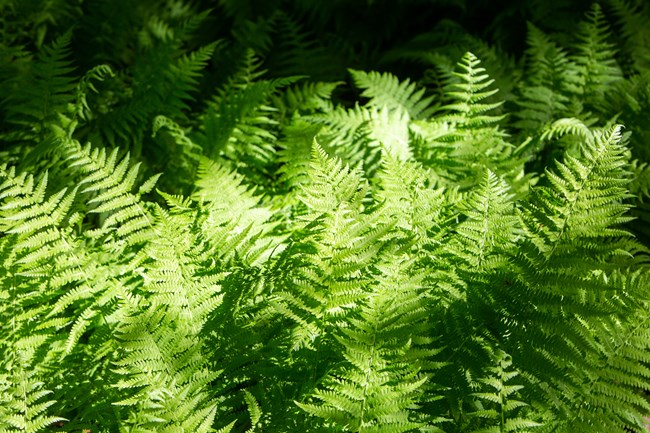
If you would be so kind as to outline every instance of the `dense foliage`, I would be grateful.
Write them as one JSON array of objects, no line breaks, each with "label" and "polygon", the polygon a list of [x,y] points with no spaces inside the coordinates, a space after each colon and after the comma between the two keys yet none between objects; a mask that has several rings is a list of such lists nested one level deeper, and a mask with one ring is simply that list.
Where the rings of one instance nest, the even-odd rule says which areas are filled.
[{"label": "dense foliage", "polygon": [[508,2],[435,0],[219,0],[3,0],[0,11],[0,432],[484,432],[641,432],[650,407],[650,204],[650,8],[640,0]]}]

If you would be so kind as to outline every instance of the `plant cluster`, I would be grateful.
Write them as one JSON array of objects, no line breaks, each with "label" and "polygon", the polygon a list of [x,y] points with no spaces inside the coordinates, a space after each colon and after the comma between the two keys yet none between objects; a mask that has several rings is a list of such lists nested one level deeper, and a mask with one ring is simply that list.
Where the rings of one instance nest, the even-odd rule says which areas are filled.
[{"label": "plant cluster", "polygon": [[0,433],[19,432],[309,432],[584,433],[642,432],[650,407],[650,168],[650,8],[639,0],[611,0],[595,3],[533,1],[526,5],[444,0],[218,1],[164,0],[4,0],[0,8]]}]

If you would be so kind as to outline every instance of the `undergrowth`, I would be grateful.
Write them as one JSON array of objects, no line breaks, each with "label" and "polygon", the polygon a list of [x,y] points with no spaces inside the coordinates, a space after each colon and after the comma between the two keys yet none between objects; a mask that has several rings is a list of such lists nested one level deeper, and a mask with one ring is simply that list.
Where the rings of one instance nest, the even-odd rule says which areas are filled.
[{"label": "undergrowth", "polygon": [[242,1],[10,0],[0,3],[0,432],[464,432],[642,432],[650,406],[650,264],[650,123],[650,9],[642,1],[612,0],[576,8],[562,1],[551,11],[545,2],[507,3],[430,0]]}]

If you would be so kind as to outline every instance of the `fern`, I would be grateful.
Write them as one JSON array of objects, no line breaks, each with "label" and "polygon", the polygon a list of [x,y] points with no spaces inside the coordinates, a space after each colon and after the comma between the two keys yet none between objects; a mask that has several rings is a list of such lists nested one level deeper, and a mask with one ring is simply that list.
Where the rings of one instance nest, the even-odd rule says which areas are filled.
[{"label": "fern", "polygon": [[516,114],[519,119],[514,125],[520,128],[528,130],[534,130],[544,126],[556,118],[568,115],[570,110],[569,97],[567,93],[575,91],[579,85],[575,67],[564,50],[551,41],[549,37],[533,25],[529,23],[527,41],[529,46],[527,50],[527,73],[521,87],[521,99],[516,102],[522,109]]},{"label": "fern", "polygon": [[316,390],[312,402],[296,403],[304,410],[334,423],[347,431],[370,432],[401,432],[412,431],[422,426],[409,411],[416,401],[425,379],[418,374],[417,366],[412,364],[418,356],[411,344],[425,335],[409,334],[422,325],[426,316],[423,298],[417,294],[417,279],[410,281],[404,279],[409,264],[394,257],[395,263],[387,266],[377,265],[380,273],[376,289],[368,295],[357,316],[350,320],[350,327],[341,329],[337,341],[342,345],[345,362],[326,379],[323,388]]},{"label": "fern", "polygon": [[264,71],[259,71],[259,65],[252,51],[247,51],[243,68],[235,73],[209,104],[202,120],[202,130],[197,135],[196,142],[203,147],[205,155],[211,158],[223,158],[237,162],[237,168],[247,175],[255,177],[260,184],[272,171],[272,167],[275,157],[275,144],[277,137],[273,129],[277,123],[272,114],[277,110],[267,104],[273,94],[283,87],[296,81],[301,77],[293,77],[271,80],[259,80]]},{"label": "fern", "polygon": [[[45,399],[53,391],[43,390],[43,383],[35,380],[34,375],[25,370],[25,360],[17,357],[15,366],[2,366],[10,373],[5,376],[3,382],[6,387],[0,391],[1,400],[4,404],[0,412],[1,419],[0,424],[0,432],[4,433],[17,432],[35,433],[41,431],[57,422],[65,421],[62,417],[48,416],[45,411],[56,402]],[[8,361],[9,365],[14,362]]]},{"label": "fern", "polygon": [[600,8],[596,3],[587,15],[587,20],[581,24],[577,37],[578,42],[576,46],[577,52],[575,60],[579,73],[582,94],[589,100],[602,98],[603,94],[610,85],[622,79],[622,73],[614,57],[614,45],[608,42],[610,31]]},{"label": "fern", "polygon": [[[382,235],[382,228],[372,229],[370,222],[358,222],[355,218],[361,211],[366,192],[359,173],[341,165],[340,160],[330,159],[319,145],[313,145],[310,175],[311,183],[303,188],[299,198],[310,211],[301,217],[306,230],[317,221],[325,230],[307,230],[302,242],[312,245],[312,253],[288,249],[285,254],[296,254],[292,261],[297,260],[300,265],[296,267],[298,274],[284,281],[289,285],[290,291],[280,289],[278,296],[278,309],[300,324],[292,338],[295,349],[309,345],[331,325],[327,324],[355,305],[362,293],[361,288],[365,278],[357,274],[372,261],[373,254],[379,247],[374,241]],[[335,234],[328,237],[327,233]],[[349,241],[355,242],[350,246]]]},{"label": "fern", "polygon": [[[102,222],[102,228],[96,234],[108,234],[116,248],[128,247],[147,238],[151,228],[151,218],[140,202],[139,196],[150,191],[153,187],[158,175],[139,187],[137,194],[132,192],[138,174],[139,164],[129,167],[129,158],[128,153],[122,160],[118,159],[118,149],[113,150],[109,156],[104,149],[92,149],[89,145],[84,148],[77,146],[71,148],[68,159],[71,168],[76,168],[85,175],[78,185],[86,185],[81,193],[91,193],[95,196],[88,201],[93,213],[100,214]],[[109,235],[114,232],[114,236]]]},{"label": "fern", "polygon": [[67,256],[74,258],[73,249],[68,243],[70,231],[58,227],[65,218],[74,198],[74,192],[66,195],[65,188],[46,201],[47,175],[37,180],[32,176],[24,174],[17,176],[14,168],[9,169],[5,166],[2,171],[3,182],[0,186],[0,194],[3,204],[0,208],[0,225],[4,234],[1,248],[3,289],[0,295],[5,302],[0,311],[4,323],[1,328],[5,337],[0,345],[0,352],[3,358],[2,369],[3,385],[0,412],[2,416],[2,431],[23,431],[36,432],[64,418],[48,414],[48,409],[56,402],[48,397],[52,392],[41,379],[60,351],[61,338],[47,332],[47,324],[35,323],[33,319],[45,314],[56,291],[41,284],[40,277],[56,270],[55,261]]},{"label": "fern", "polygon": [[518,172],[517,159],[513,157],[513,146],[506,140],[507,134],[497,125],[504,117],[487,114],[501,105],[503,102],[485,103],[485,99],[494,95],[498,89],[486,90],[493,82],[480,66],[480,60],[471,53],[466,53],[458,64],[459,71],[454,72],[455,79],[450,81],[444,93],[451,100],[439,109],[448,114],[437,117],[434,122],[421,124],[416,132],[421,138],[423,146],[418,158],[438,171],[440,178],[448,181],[460,183],[463,187],[473,184],[481,171],[486,167],[500,174],[507,174],[512,180]]},{"label": "fern", "polygon": [[286,118],[296,112],[303,113],[309,113],[314,111],[325,110],[329,108],[331,98],[333,93],[342,82],[304,82],[287,87],[283,93],[275,98],[275,104]]},{"label": "fern", "polygon": [[[68,32],[59,37],[50,45],[44,47],[35,60],[24,66],[28,69],[5,81],[4,85],[10,90],[3,100],[2,104],[6,111],[4,121],[13,126],[12,132],[4,136],[4,140],[30,146],[38,145],[34,151],[40,158],[42,152],[46,155],[53,150],[50,134],[52,123],[57,123],[58,115],[67,111],[68,105],[73,103],[74,97],[75,81],[68,76],[74,70],[69,59],[70,53],[69,47],[72,34]],[[24,154],[29,157],[29,149]]]},{"label": "fern", "polygon": [[369,137],[373,127],[373,114],[378,112],[357,105],[353,108],[347,109],[339,106],[324,113],[316,113],[307,119],[316,124],[326,126],[319,133],[319,139],[325,146],[337,156],[347,162],[358,161],[363,161],[366,174],[371,175],[377,167],[379,155],[379,144]]},{"label": "fern", "polygon": [[319,131],[319,135],[325,146],[339,157],[346,161],[363,160],[365,174],[370,178],[374,177],[380,163],[380,153],[382,149],[387,151],[401,159],[406,160],[412,158],[412,151],[409,141],[409,126],[410,120],[408,114],[402,110],[392,110],[387,107],[381,108],[357,106],[353,109],[346,109],[339,107],[324,114],[314,114],[307,119],[317,124],[324,124],[326,127]]},{"label": "fern", "polygon": [[649,14],[647,6],[640,2],[636,1],[610,0],[608,3],[614,14],[618,20],[618,25],[627,41],[623,48],[627,55],[627,61],[635,71],[641,73],[648,69],[650,57],[648,50],[648,36],[645,30],[645,20]]},{"label": "fern", "polygon": [[[559,174],[547,171],[547,175],[554,189],[550,190],[541,189],[538,195],[539,204],[529,210],[531,216],[545,227],[541,230],[532,225],[534,220],[526,220],[526,230],[535,236],[531,238],[541,254],[547,260],[551,259],[566,238],[568,242],[586,240],[593,236],[613,237],[618,236],[626,236],[627,232],[608,227],[623,224],[626,220],[623,215],[629,207],[619,202],[627,196],[625,186],[629,181],[625,178],[627,174],[624,170],[626,148],[619,144],[621,139],[620,126],[601,133],[596,133],[594,139],[583,141],[582,151],[586,164],[569,155],[564,163],[558,163]],[[547,210],[555,209],[543,218],[536,216],[540,210],[539,206]],[[605,181],[609,188],[599,194],[594,191],[601,189]],[[589,218],[579,219],[587,210],[590,214]],[[598,208],[598,214],[592,215],[594,208]],[[548,198],[542,191],[549,191]],[[600,249],[594,244],[594,252]]]},{"label": "fern", "polygon": [[401,83],[396,77],[389,74],[380,74],[376,72],[366,73],[362,71],[349,70],[357,86],[364,89],[361,96],[370,98],[369,105],[380,108],[387,108],[391,110],[402,110],[408,113],[411,119],[415,119],[426,118],[431,112],[429,107],[432,101],[433,97],[424,97],[424,89],[417,89],[415,85],[411,83],[407,80]]},{"label": "fern", "polygon": [[[219,374],[202,367],[200,347],[191,332],[178,331],[171,334],[169,325],[165,323],[164,310],[151,309],[139,312],[130,320],[126,316],[126,323],[118,331],[123,353],[120,360],[116,362],[116,373],[123,377],[114,385],[120,389],[127,389],[137,388],[137,392],[125,399],[114,403],[121,406],[133,406],[124,424],[135,431],[172,431],[176,430],[206,432],[211,430],[216,412],[216,401],[210,400],[203,389],[203,385],[215,379]],[[179,325],[184,322],[176,321]]]},{"label": "fern", "polygon": [[649,286],[647,109],[650,105],[646,51],[646,9],[640,2],[612,0],[594,5],[560,3],[561,17],[540,1],[498,9],[454,1],[378,0],[363,2],[220,1],[201,13],[206,2],[171,0],[8,1],[0,4],[0,264],[0,432],[86,431],[279,433],[284,432],[641,432],[650,409]]},{"label": "fern", "polygon": [[[525,318],[529,313],[545,324],[539,328],[540,338],[548,343],[539,348],[535,355],[527,354],[534,377],[544,377],[543,369],[550,371],[570,369],[570,380],[557,384],[558,388],[578,393],[581,378],[601,370],[599,364],[591,362],[588,354],[598,351],[609,332],[599,329],[609,321],[607,313],[617,310],[616,304],[632,294],[609,281],[608,276],[615,272],[612,266],[630,266],[639,247],[620,226],[628,220],[624,215],[628,207],[622,201],[627,195],[626,149],[621,143],[620,127],[615,127],[596,134],[593,142],[585,141],[582,147],[582,160],[567,156],[563,163],[558,163],[557,172],[546,172],[551,185],[536,189],[534,201],[522,211],[520,219],[526,234],[517,261],[522,273],[518,278],[523,289],[537,298],[535,310],[524,308],[512,316],[513,324],[522,331],[521,339],[531,331],[525,331]],[[613,423],[626,418],[632,406],[620,411],[610,406],[605,407],[594,400],[590,406],[599,409],[581,411],[571,422],[600,425],[604,428],[615,428]],[[605,391],[644,407],[646,403],[632,397],[634,392],[623,384],[618,384],[615,389]],[[577,324],[569,329],[556,329],[557,314]],[[559,402],[564,398],[553,391],[549,398],[555,401],[565,413],[573,413],[573,409]],[[567,272],[569,267],[581,266],[582,272]],[[554,306],[561,301],[564,305],[559,312]],[[581,251],[580,258],[575,255],[577,250]],[[518,305],[513,312],[524,306]]]},{"label": "fern", "polygon": [[497,269],[505,265],[504,258],[499,252],[509,241],[517,236],[517,223],[507,185],[493,173],[487,170],[479,189],[468,196],[461,208],[467,218],[456,229],[458,246],[452,241],[450,248],[456,252],[466,263],[467,268],[473,271],[491,269]]},{"label": "fern", "polygon": [[497,420],[497,424],[490,427],[483,427],[472,431],[486,433],[493,433],[524,431],[530,431],[536,427],[540,428],[541,424],[521,417],[513,417],[512,413],[525,406],[524,402],[514,399],[513,394],[522,389],[523,385],[512,385],[511,379],[518,377],[517,371],[507,371],[512,364],[511,358],[506,353],[496,353],[496,360],[497,366],[490,368],[492,376],[478,380],[490,391],[472,394],[487,407],[494,407],[494,409],[479,409],[469,415],[473,417]]},{"label": "fern", "polygon": [[143,152],[142,141],[155,116],[160,115],[182,118],[182,112],[188,108],[188,101],[193,99],[192,93],[196,90],[198,83],[196,79],[209,60],[217,45],[216,43],[206,45],[191,53],[179,54],[179,49],[184,41],[206,16],[199,14],[174,28],[155,17],[151,18],[148,38],[141,37],[139,49],[139,61],[132,65],[132,69],[116,72],[116,77],[106,83],[105,88],[114,88],[112,100],[107,100],[103,93],[94,103],[100,106],[111,105],[111,110],[95,110],[101,114],[93,118],[86,133],[98,144],[109,146],[116,146],[121,142],[130,147],[135,155],[139,155]]},{"label": "fern", "polygon": [[231,260],[236,256],[252,263],[263,259],[269,255],[275,243],[270,233],[274,227],[274,223],[270,221],[271,212],[259,204],[260,198],[253,195],[253,191],[249,191],[243,183],[242,177],[208,159],[202,159],[199,164],[198,177],[195,183],[196,189],[192,196],[193,200],[202,204],[203,208],[197,221],[205,238],[213,245],[219,245],[219,250],[212,252],[218,257],[227,262]]}]

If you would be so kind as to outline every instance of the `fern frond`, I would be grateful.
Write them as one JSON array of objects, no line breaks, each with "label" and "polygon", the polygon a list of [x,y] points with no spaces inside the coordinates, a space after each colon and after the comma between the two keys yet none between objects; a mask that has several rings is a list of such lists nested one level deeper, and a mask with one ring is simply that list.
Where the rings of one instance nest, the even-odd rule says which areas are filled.
[{"label": "fern frond", "polygon": [[[35,285],[42,284],[41,278],[46,277],[50,278],[58,271],[65,272],[77,269],[83,264],[78,250],[80,246],[74,225],[79,218],[79,214],[70,214],[77,193],[76,188],[70,192],[65,188],[57,193],[47,197],[47,189],[48,179],[47,172],[36,181],[33,176],[24,174],[16,177],[13,167],[8,176],[0,186],[0,199],[5,201],[0,208],[0,229],[7,235],[12,237],[12,257],[10,267],[15,267],[13,272],[36,278]],[[54,292],[57,286],[49,288]]]},{"label": "fern frond", "polygon": [[92,206],[91,212],[101,214],[103,222],[102,226],[98,233],[109,236],[114,246],[124,244],[120,249],[145,240],[151,234],[152,218],[141,201],[138,193],[132,192],[138,178],[139,163],[129,167],[129,154],[119,160],[117,147],[108,156],[104,148],[93,149],[90,145],[82,147],[77,143],[70,148],[67,158],[70,167],[84,174],[84,178],[80,181],[78,185],[86,185],[80,193],[92,193],[93,197],[87,203]]},{"label": "fern frond", "polygon": [[74,111],[78,119],[88,121],[92,116],[92,112],[87,99],[89,91],[96,93],[98,92],[97,88],[94,86],[93,81],[101,82],[107,79],[115,76],[113,70],[107,65],[98,65],[87,72],[80,80],[76,87],[76,99]]},{"label": "fern frond", "polygon": [[11,91],[1,105],[6,109],[6,122],[13,125],[14,131],[4,138],[9,141],[27,142],[31,145],[38,144],[38,151],[48,156],[54,149],[53,143],[47,139],[47,135],[50,130],[50,124],[57,124],[58,113],[64,113],[68,111],[68,104],[74,103],[75,80],[70,75],[75,69],[69,59],[70,51],[71,32],[67,32],[59,37],[50,45],[43,48],[26,73],[22,73],[5,84]]},{"label": "fern frond", "polygon": [[37,380],[34,374],[25,369],[29,366],[24,362],[25,360],[15,359],[17,365],[11,365],[12,361],[4,360],[1,371],[7,371],[8,375],[0,373],[1,382],[0,389],[0,433],[12,433],[16,432],[33,433],[41,432],[55,423],[66,420],[60,417],[47,415],[47,410],[56,402],[47,398],[53,392],[43,388],[44,383]]},{"label": "fern frond", "polygon": [[412,158],[412,150],[409,143],[409,127],[410,119],[408,113],[402,110],[397,110],[386,107],[380,108],[356,105],[353,109],[346,109],[340,106],[325,113],[312,115],[307,117],[309,121],[327,126],[319,132],[319,138],[327,148],[347,163],[353,165],[362,163],[366,174],[369,178],[374,177],[380,163],[380,148],[404,160]]},{"label": "fern frond", "polygon": [[310,183],[302,187],[299,199],[307,208],[307,212],[301,216],[294,238],[309,247],[289,246],[282,255],[292,262],[294,271],[285,275],[278,281],[273,307],[282,315],[297,323],[291,338],[294,349],[308,346],[319,337],[326,333],[336,319],[354,306],[363,295],[363,286],[367,280],[368,266],[376,260],[376,255],[383,243],[379,240],[385,235],[391,224],[378,224],[378,214],[368,216],[363,214],[367,185],[361,178],[359,170],[351,170],[338,159],[330,158],[316,142],[312,151],[312,161],[309,173]]},{"label": "fern frond", "polygon": [[454,190],[445,190],[441,187],[434,186],[433,181],[429,179],[429,174],[420,164],[401,160],[389,153],[384,153],[382,160],[382,167],[377,176],[380,188],[376,193],[377,201],[383,204],[381,211],[389,221],[393,222],[404,231],[403,235],[407,237],[408,241],[419,249],[428,243],[433,243],[445,236],[447,219],[450,215],[450,204],[455,202]]},{"label": "fern frond", "polygon": [[209,370],[202,354],[200,341],[186,329],[180,328],[173,332],[171,330],[184,323],[167,316],[162,309],[149,308],[142,311],[134,311],[125,317],[123,322],[119,327],[119,338],[121,345],[121,359],[115,362],[116,368],[115,372],[121,377],[114,387],[132,395],[113,404],[132,407],[128,419],[124,420],[124,425],[137,430],[173,431],[179,429],[185,431],[208,432],[212,430],[217,409],[217,402],[209,396],[205,389],[207,385],[218,377],[220,372]]},{"label": "fern frond", "polygon": [[198,166],[198,162],[203,154],[203,148],[189,137],[189,132],[186,132],[182,127],[172,120],[164,116],[158,116],[154,119],[152,131],[152,137],[166,143],[162,146],[167,150],[170,160],[166,165],[167,171],[175,173],[174,179],[169,179],[163,175],[160,183],[168,188],[163,189],[169,192],[179,192],[189,194],[192,186],[195,179]]},{"label": "fern frond", "polygon": [[280,175],[280,180],[292,191],[298,191],[301,185],[308,182],[308,170],[311,159],[311,152],[314,139],[321,128],[319,125],[314,125],[300,118],[296,118],[282,130],[284,136],[279,142],[278,161],[282,164],[278,171]]},{"label": "fern frond", "polygon": [[488,169],[478,189],[472,192],[461,205],[461,209],[467,218],[456,227],[457,238],[449,244],[449,248],[466,262],[467,268],[473,272],[478,270],[495,269],[503,265],[504,256],[492,253],[501,249],[517,237],[517,221],[512,203],[512,197],[505,182]]},{"label": "fern frond", "polygon": [[247,188],[241,175],[207,158],[202,158],[199,163],[198,174],[195,184],[195,190],[191,197],[196,202],[200,203],[202,214],[198,222],[204,237],[215,247],[214,255],[228,262],[236,256],[252,264],[259,260],[265,260],[273,249],[272,244],[280,241],[269,235],[275,224],[270,221],[271,215],[270,209],[260,205],[260,197],[255,195],[255,190]]},{"label": "fern frond", "polygon": [[[219,43],[208,44],[186,54],[181,47],[188,34],[204,18],[206,14],[197,14],[187,22],[172,26],[156,18],[150,18],[152,37],[148,40],[142,38],[146,32],[142,32],[138,51],[139,61],[133,65],[132,69],[118,72],[115,78],[107,81],[105,88],[114,89],[109,99],[107,92],[100,94],[97,103],[102,105],[89,125],[88,133],[96,144],[108,147],[127,146],[137,158],[146,149],[141,146],[155,116],[162,115],[176,119],[185,119],[184,113],[198,86],[199,71],[204,69]],[[161,155],[153,154],[152,160],[164,165],[164,158],[158,159]],[[152,46],[146,47],[149,42]]]},{"label": "fern frond", "polygon": [[296,76],[278,79],[260,79],[265,71],[261,71],[259,63],[253,52],[248,51],[243,67],[234,74],[226,84],[208,104],[207,109],[202,117],[202,129],[196,136],[196,142],[203,147],[204,155],[212,159],[223,158],[233,161],[236,168],[259,183],[264,184],[271,175],[276,150],[274,145],[277,139],[278,122],[275,118],[276,108],[269,105],[274,94],[284,87],[294,83],[303,77]]},{"label": "fern frond", "polygon": [[[524,432],[534,431],[534,428],[543,426],[542,424],[528,419],[514,416],[517,411],[528,404],[514,398],[523,387],[522,385],[513,385],[511,380],[520,375],[517,371],[511,371],[512,363],[511,357],[502,351],[498,351],[495,355],[496,367],[489,368],[491,375],[486,378],[480,378],[479,381],[487,391],[471,394],[478,399],[483,408],[467,415],[485,420],[479,424],[494,424],[490,427],[482,427],[472,431],[472,433],[479,433]],[[489,410],[485,407],[495,407]]]},{"label": "fern frond", "polygon": [[485,90],[495,82],[486,73],[485,68],[479,66],[481,62],[473,53],[467,52],[457,65],[460,71],[453,74],[459,80],[449,84],[445,94],[452,99],[451,103],[443,106],[442,110],[451,112],[459,118],[459,123],[468,128],[492,125],[500,121],[504,116],[492,116],[483,114],[500,106],[502,102],[488,104],[481,102],[497,93],[499,89]]},{"label": "fern frond", "polygon": [[340,329],[340,335],[336,338],[343,348],[345,361],[326,378],[323,387],[317,390],[310,401],[295,403],[308,413],[318,416],[343,428],[360,432],[408,432],[424,426],[415,420],[411,410],[427,378],[419,375],[417,360],[411,341],[419,339],[418,331],[422,332],[426,314],[423,299],[418,291],[418,281],[406,276],[409,263],[394,257],[394,263],[380,265],[377,285],[362,302],[358,315],[348,319],[349,325]]},{"label": "fern frond", "polygon": [[[633,265],[642,249],[621,226],[628,222],[627,187],[630,181],[627,165],[628,152],[622,141],[620,125],[594,132],[594,140],[584,140],[578,157],[567,154],[563,162],[558,162],[556,171],[547,170],[548,185],[534,188],[531,202],[524,205],[518,215],[524,234],[515,260],[516,270],[505,286],[503,296],[511,297],[523,289],[533,304],[516,301],[509,309],[505,323],[510,334],[509,350],[519,362],[519,370],[531,378],[531,383],[547,396],[553,411],[560,414],[556,421],[570,430],[583,428],[590,423],[604,430],[628,423],[630,414],[645,406],[636,398],[630,397],[636,392],[623,382],[604,388],[593,387],[587,394],[595,397],[588,407],[575,403],[584,390],[584,386],[602,374],[602,355],[615,357],[616,351],[606,347],[619,331],[613,327],[635,303],[632,299],[640,294],[639,288],[615,278],[619,271]],[[531,353],[519,353],[518,342],[533,338],[541,344]],[[606,404],[604,395],[616,395],[622,400],[616,405]],[[534,331],[525,324],[532,316],[537,324]],[[556,375],[566,372],[563,379]]]},{"label": "fern frond", "polygon": [[428,117],[432,114],[432,110],[431,106],[433,99],[431,96],[425,97],[425,89],[418,89],[415,83],[411,83],[408,79],[401,82],[397,77],[389,73],[367,72],[355,70],[349,71],[353,78],[355,85],[364,90],[360,96],[370,98],[368,105],[381,109],[386,108],[390,110],[400,110],[408,113],[411,119],[424,119]]},{"label": "fern frond", "polygon": [[147,294],[147,299],[154,309],[165,309],[167,320],[176,320],[178,329],[184,326],[191,327],[191,334],[197,334],[210,313],[221,303],[220,284],[221,275],[203,271],[199,265],[209,262],[212,258],[210,249],[204,244],[205,240],[191,229],[194,222],[182,213],[169,214],[160,207],[155,207],[156,216],[154,229],[158,236],[147,243],[141,252],[141,257],[137,260],[142,268],[139,272],[144,281],[140,291]]},{"label": "fern frond", "polygon": [[274,104],[278,109],[283,117],[287,117],[296,112],[303,114],[308,114],[319,111],[325,111],[330,109],[332,93],[344,82],[314,82],[307,81],[287,87],[280,95],[273,97]]},{"label": "fern frond", "polygon": [[[620,144],[621,136],[620,126],[599,133],[597,131],[594,140],[584,140],[582,148],[583,161],[567,155],[565,161],[557,163],[558,173],[547,171],[547,175],[553,189],[539,188],[536,196],[538,201],[536,205],[528,210],[529,216],[522,220],[526,231],[533,236],[532,240],[543,257],[550,260],[555,253],[569,246],[560,246],[566,242],[571,243],[580,239],[586,241],[591,238],[615,238],[621,236],[630,236],[626,231],[616,228],[630,219],[624,215],[630,207],[621,201],[628,196],[626,186],[629,182],[628,173],[625,169],[627,149]],[[591,242],[587,251],[597,251],[601,249]]]},{"label": "fern frond", "polygon": [[549,123],[558,117],[564,117],[569,115],[569,95],[577,91],[580,85],[577,67],[569,58],[567,53],[534,25],[529,23],[527,41],[528,47],[526,51],[527,59],[526,69],[527,73],[519,88],[521,96],[515,102],[522,109],[515,114],[518,119],[514,124],[515,127],[533,131]]},{"label": "fern frond", "polygon": [[626,54],[626,62],[629,62],[632,69],[636,72],[642,73],[650,68],[650,37],[646,25],[650,15],[650,10],[646,4],[638,0],[608,0],[607,2],[613,13],[616,17],[622,34],[626,40],[623,49]]},{"label": "fern frond", "polygon": [[367,173],[371,173],[378,163],[379,155],[379,144],[369,138],[369,132],[372,128],[372,111],[357,104],[353,108],[347,109],[341,106],[337,106],[331,110],[305,117],[314,124],[326,126],[318,133],[318,138],[328,150],[352,166],[363,163]]},{"label": "fern frond", "polygon": [[504,175],[511,182],[521,174],[523,161],[513,155],[514,146],[506,140],[507,135],[498,125],[504,116],[493,116],[489,112],[500,106],[503,102],[485,103],[485,99],[494,95],[499,89],[487,90],[494,82],[480,65],[480,60],[468,51],[457,65],[460,71],[454,72],[454,78],[445,89],[445,95],[451,101],[440,108],[441,112],[448,113],[436,117],[433,121],[416,124],[417,145],[422,147],[416,150],[420,160],[427,166],[439,173],[439,177],[451,183],[458,184],[464,189],[476,184],[486,167],[499,175]]},{"label": "fern frond", "polygon": [[308,186],[302,188],[300,198],[307,206],[314,215],[335,211],[342,205],[349,206],[352,210],[357,212],[361,210],[362,202],[367,192],[367,188],[362,182],[359,170],[351,170],[348,165],[344,166],[341,160],[337,158],[330,158],[322,147],[314,140],[311,152],[311,159],[309,174],[311,182]]},{"label": "fern frond", "polygon": [[205,46],[201,47],[195,51],[180,57],[176,62],[171,64],[167,72],[166,80],[170,85],[160,88],[161,105],[165,107],[167,112],[176,113],[180,113],[190,108],[185,101],[189,101],[193,100],[192,94],[198,86],[198,79],[201,75],[200,72],[208,63],[219,43],[213,43]]},{"label": "fern frond", "polygon": [[608,40],[612,34],[600,7],[596,2],[588,13],[585,21],[580,25],[577,35],[578,41],[576,45],[577,53],[572,57],[577,66],[580,76],[582,91],[586,98],[598,100],[605,93],[610,90],[612,85],[622,79],[622,72],[615,58],[616,49]]},{"label": "fern frond", "polygon": [[[584,382],[585,402],[591,407],[599,407],[616,413],[616,417],[604,417],[596,422],[613,431],[620,430],[620,423],[640,429],[644,428],[644,417],[650,409],[650,403],[638,391],[647,390],[650,379],[648,334],[650,329],[650,320],[646,315],[636,314],[634,319],[625,324],[615,321],[604,321],[598,331],[609,336],[611,340],[603,340],[604,347],[600,355],[594,356],[591,361],[598,368],[587,374]],[[573,417],[565,424],[574,430],[586,425],[594,424],[592,412],[584,407],[578,406]],[[642,275],[635,275],[627,281],[618,281],[633,290],[639,281],[633,281]],[[617,403],[613,405],[609,400],[614,395]],[[620,406],[625,406],[628,410],[620,410]],[[645,290],[636,286],[639,292]]]}]

